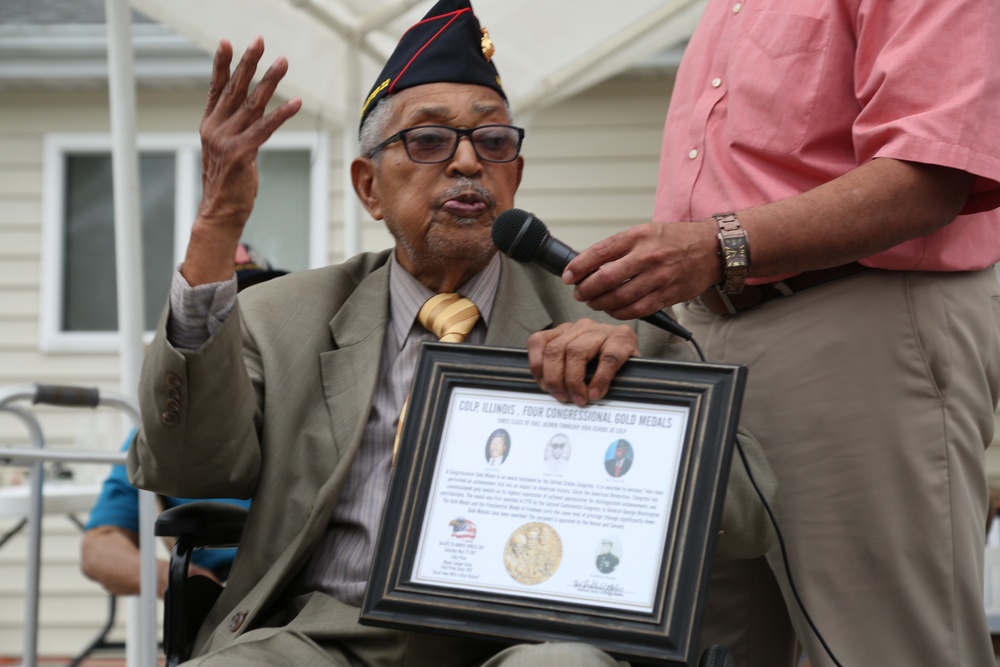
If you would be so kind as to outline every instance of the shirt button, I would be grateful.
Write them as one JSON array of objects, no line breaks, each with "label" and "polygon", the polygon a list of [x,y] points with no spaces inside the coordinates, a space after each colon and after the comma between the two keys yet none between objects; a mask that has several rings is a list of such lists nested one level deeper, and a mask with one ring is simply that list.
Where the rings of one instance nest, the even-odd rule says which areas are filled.
[{"label": "shirt button", "polygon": [[742,3],[736,3],[732,8],[733,14],[737,14],[741,11],[742,7]]},{"label": "shirt button", "polygon": [[723,80],[719,77],[717,77],[712,79],[711,84],[713,88],[717,88],[721,86]]},{"label": "shirt button", "polygon": [[697,158],[700,152],[696,149],[691,149],[688,154],[688,157],[693,160]]},{"label": "shirt button", "polygon": [[179,420],[179,416],[177,412],[170,411],[164,411],[161,415],[161,421],[164,425],[169,427],[176,425]]}]

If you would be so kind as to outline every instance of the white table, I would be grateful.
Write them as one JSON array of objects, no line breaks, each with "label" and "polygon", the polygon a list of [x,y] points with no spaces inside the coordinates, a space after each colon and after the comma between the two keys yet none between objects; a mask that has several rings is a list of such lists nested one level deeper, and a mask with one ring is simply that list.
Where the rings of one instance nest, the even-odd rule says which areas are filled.
[{"label": "white table", "polygon": [[[95,502],[101,490],[101,484],[91,484],[83,485],[70,482],[52,481],[43,484],[43,512],[47,514],[69,514],[89,511]],[[16,519],[29,516],[30,507],[30,486],[26,484],[0,487],[0,519]]]}]

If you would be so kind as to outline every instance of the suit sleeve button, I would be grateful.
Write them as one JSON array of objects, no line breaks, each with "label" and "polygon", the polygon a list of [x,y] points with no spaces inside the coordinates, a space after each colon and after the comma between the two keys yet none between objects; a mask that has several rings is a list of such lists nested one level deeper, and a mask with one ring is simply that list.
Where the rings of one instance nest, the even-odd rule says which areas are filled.
[{"label": "suit sleeve button", "polygon": [[240,629],[244,623],[248,615],[248,611],[238,611],[231,617],[229,625],[229,630],[234,633]]}]

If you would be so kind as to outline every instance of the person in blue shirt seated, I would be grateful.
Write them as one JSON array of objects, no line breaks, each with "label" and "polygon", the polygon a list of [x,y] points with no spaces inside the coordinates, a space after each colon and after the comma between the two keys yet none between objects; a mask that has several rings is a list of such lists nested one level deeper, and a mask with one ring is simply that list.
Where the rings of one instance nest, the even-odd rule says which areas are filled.
[{"label": "person in blue shirt seated", "polygon": [[[115,465],[103,483],[102,490],[85,526],[81,549],[81,569],[87,577],[102,585],[108,592],[117,595],[138,595],[140,586],[139,517],[138,490],[128,482],[124,465]],[[200,549],[193,553],[189,574],[207,576],[220,583],[225,580],[236,551],[232,549]],[[167,583],[168,563],[162,559],[157,559],[157,595],[162,599]],[[193,500],[157,496],[160,511],[189,502]],[[224,499],[229,502],[249,508],[250,500]],[[125,440],[122,451],[127,451],[135,432]]]},{"label": "person in blue shirt seated", "polygon": [[[124,465],[115,465],[103,483],[102,490],[85,524],[81,550],[81,568],[84,574],[114,595],[138,595],[140,588],[139,515],[138,490],[129,482]],[[287,272],[275,269],[249,245],[241,243],[234,258],[238,291]],[[227,577],[236,549],[204,549],[193,552],[189,574],[207,576],[220,583]],[[158,558],[157,567],[157,596],[162,598],[167,584],[168,562]],[[158,496],[159,511],[162,511],[194,500]],[[218,499],[248,508],[250,500]],[[126,452],[134,436],[134,430],[125,441],[121,449]]]}]

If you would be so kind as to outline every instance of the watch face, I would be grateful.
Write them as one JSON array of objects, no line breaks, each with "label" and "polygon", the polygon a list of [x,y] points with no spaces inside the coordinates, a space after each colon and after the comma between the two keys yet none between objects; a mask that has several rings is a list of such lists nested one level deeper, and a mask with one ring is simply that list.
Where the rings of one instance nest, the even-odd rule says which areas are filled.
[{"label": "watch face", "polygon": [[746,245],[745,238],[741,236],[734,238],[727,238],[723,239],[724,257],[727,270],[731,270],[747,266]]}]

